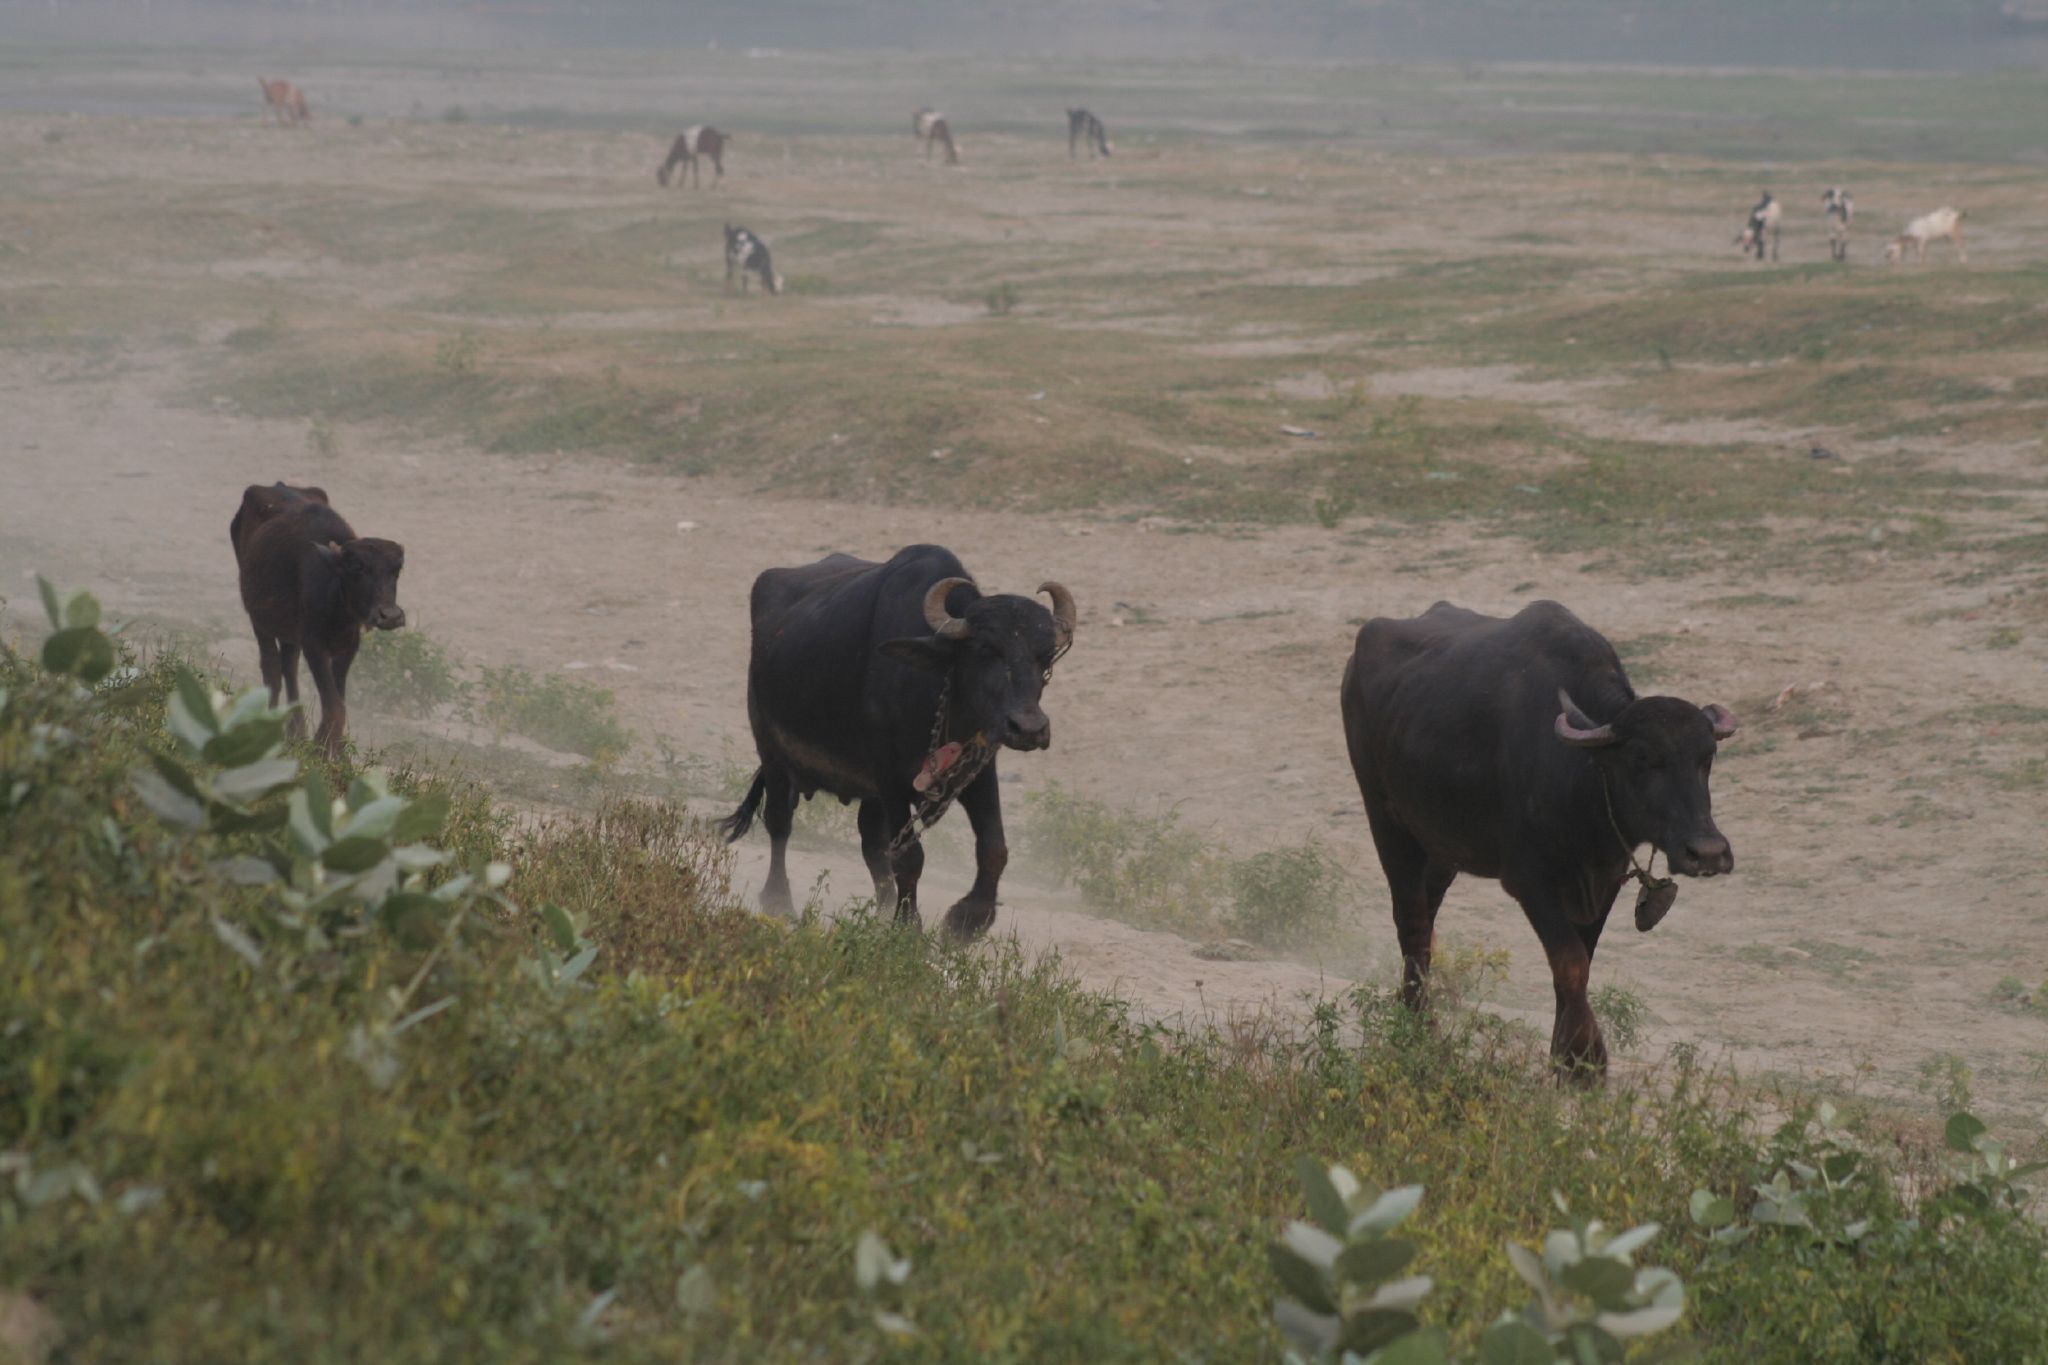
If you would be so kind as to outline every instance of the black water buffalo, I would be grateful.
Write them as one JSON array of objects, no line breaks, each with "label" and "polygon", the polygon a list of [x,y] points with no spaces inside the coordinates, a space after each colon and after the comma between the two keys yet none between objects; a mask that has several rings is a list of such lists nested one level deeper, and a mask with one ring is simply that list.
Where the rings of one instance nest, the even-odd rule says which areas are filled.
[{"label": "black water buffalo", "polygon": [[[404,563],[404,548],[393,541],[360,537],[330,505],[324,490],[279,484],[249,486],[230,525],[230,537],[238,563],[241,596],[257,638],[262,674],[274,706],[282,692],[293,702],[299,701],[297,665],[302,651],[321,701],[321,720],[316,736],[331,757],[339,757],[346,724],[345,684],[365,626],[387,630],[404,626],[406,616],[396,602],[396,584]],[[289,733],[296,739],[306,734],[303,714],[293,715]]]},{"label": "black water buffalo", "polygon": [[[1440,903],[1458,873],[1496,879],[1521,905],[1543,945],[1553,974],[1557,1008],[1550,1052],[1561,1069],[1596,1074],[1606,1065],[1606,1048],[1587,998],[1590,960],[1615,898],[1634,868],[1634,848],[1647,842],[1680,873],[1706,877],[1733,871],[1733,850],[1712,819],[1708,779],[1718,742],[1736,732],[1736,718],[1724,707],[1635,694],[1609,641],[1556,602],[1533,603],[1511,619],[1493,618],[1440,601],[1419,618],[1370,620],[1360,631],[1343,681],[1342,708],[1349,752],[1392,899],[1408,1004],[1422,1006]],[[1669,905],[1670,888],[1644,880],[1664,889],[1638,911],[1638,928],[1649,929]]]},{"label": "black water buffalo", "polygon": [[765,907],[787,914],[792,904],[784,858],[797,800],[821,791],[857,803],[862,849],[880,904],[895,900],[897,920],[918,925],[917,888],[924,858],[910,821],[921,805],[956,789],[975,833],[977,873],[972,889],[946,915],[946,931],[962,939],[982,933],[994,917],[998,881],[1006,864],[995,751],[1049,748],[1052,725],[1039,704],[1055,658],[1071,643],[1078,615],[1072,595],[1057,582],[1041,584],[1051,609],[1026,596],[981,594],[954,553],[935,545],[914,545],[879,564],[841,554],[801,567],[762,572],[752,588],[748,710],[761,764],[743,803],[722,825],[731,841],[745,835],[758,808],[771,837],[771,865],[761,898]]}]

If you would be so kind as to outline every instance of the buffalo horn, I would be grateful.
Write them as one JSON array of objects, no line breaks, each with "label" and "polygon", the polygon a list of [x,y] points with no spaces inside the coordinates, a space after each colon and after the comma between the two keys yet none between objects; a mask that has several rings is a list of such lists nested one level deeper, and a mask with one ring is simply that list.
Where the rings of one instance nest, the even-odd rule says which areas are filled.
[{"label": "buffalo horn", "polygon": [[956,640],[965,638],[969,631],[968,623],[962,618],[951,615],[946,606],[946,598],[955,587],[966,585],[971,586],[971,580],[963,577],[948,577],[933,584],[924,597],[923,612],[926,622],[938,638]]},{"label": "buffalo horn", "polygon": [[1065,648],[1071,644],[1077,624],[1078,608],[1072,593],[1059,582],[1049,580],[1039,585],[1038,592],[1049,595],[1052,600],[1052,613],[1056,628],[1056,642],[1059,648]]},{"label": "buffalo horn", "polygon": [[1599,747],[1614,743],[1616,738],[1611,723],[1583,729],[1574,723],[1573,716],[1583,714],[1565,691],[1560,689],[1558,696],[1561,709],[1554,723],[1555,732],[1562,741],[1575,747]]}]

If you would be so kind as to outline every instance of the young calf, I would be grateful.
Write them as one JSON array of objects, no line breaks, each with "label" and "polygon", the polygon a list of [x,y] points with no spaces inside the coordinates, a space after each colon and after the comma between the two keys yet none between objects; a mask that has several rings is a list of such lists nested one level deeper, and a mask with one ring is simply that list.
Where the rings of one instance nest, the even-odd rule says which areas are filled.
[{"label": "young calf", "polygon": [[1751,211],[1745,227],[1735,240],[1737,247],[1747,252],[1753,249],[1757,261],[1763,261],[1765,254],[1766,235],[1769,240],[1770,260],[1777,261],[1781,213],[1781,208],[1771,193],[1765,190],[1760,201]]},{"label": "young calf", "polygon": [[[393,541],[360,537],[331,507],[323,489],[291,487],[281,483],[249,486],[229,529],[238,564],[241,596],[257,639],[262,673],[273,707],[282,692],[295,704],[299,699],[297,664],[302,652],[322,704],[317,738],[331,759],[340,756],[346,723],[345,682],[359,648],[363,627],[392,630],[405,625],[405,613],[396,603],[396,584],[404,563],[404,548]],[[293,715],[287,733],[301,739],[307,731],[303,714]]]},{"label": "young calf", "polygon": [[1066,111],[1069,119],[1069,132],[1070,158],[1075,157],[1077,145],[1084,140],[1091,146],[1091,154],[1108,158],[1112,153],[1112,147],[1103,123],[1096,115],[1084,108],[1076,109],[1071,108]]},{"label": "young calf", "polygon": [[1853,216],[1853,200],[1846,190],[1838,186],[1825,189],[1823,196],[1823,208],[1828,227],[1831,256],[1835,262],[1845,262],[1848,254],[1850,227]]},{"label": "young calf", "polygon": [[926,106],[917,111],[913,119],[913,133],[924,143],[926,161],[930,159],[934,143],[941,145],[945,151],[946,165],[958,164],[959,159],[947,120],[943,114]]},{"label": "young calf", "polygon": [[747,289],[747,271],[758,274],[765,288],[772,294],[780,294],[783,283],[782,277],[773,270],[768,245],[745,227],[735,227],[729,223],[724,226],[727,289],[737,274],[743,294]]},{"label": "young calf", "polygon": [[657,171],[658,184],[666,187],[675,168],[680,165],[683,169],[677,179],[678,188],[687,180],[694,180],[695,187],[701,188],[701,159],[707,159],[714,165],[714,189],[722,178],[722,150],[732,137],[706,125],[689,127],[674,140],[667,159]]},{"label": "young calf", "polygon": [[282,79],[274,81],[258,76],[259,84],[265,99],[267,116],[274,116],[281,126],[296,126],[310,120],[310,113],[303,91],[291,83]]},{"label": "young calf", "polygon": [[1943,207],[1910,221],[1904,231],[1887,246],[1885,256],[1887,263],[1898,263],[1908,248],[1913,251],[1916,262],[1924,261],[1927,246],[1931,240],[1946,238],[1954,244],[1959,264],[1967,264],[1967,256],[1962,239],[1961,224],[1966,214],[1951,207]]}]

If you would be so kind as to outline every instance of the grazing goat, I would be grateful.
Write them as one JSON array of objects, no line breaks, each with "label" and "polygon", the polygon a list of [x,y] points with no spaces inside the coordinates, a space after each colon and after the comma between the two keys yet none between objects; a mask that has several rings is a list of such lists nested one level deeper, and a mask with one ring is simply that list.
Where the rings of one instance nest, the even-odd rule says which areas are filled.
[{"label": "grazing goat", "polygon": [[266,115],[275,117],[280,126],[295,126],[310,121],[310,113],[303,91],[287,80],[270,80],[259,75],[258,80],[265,100]]},{"label": "grazing goat", "polygon": [[957,149],[945,116],[937,110],[926,107],[917,111],[913,119],[913,134],[924,143],[926,161],[930,159],[934,143],[944,146],[946,165],[959,164]]},{"label": "grazing goat", "polygon": [[742,294],[747,291],[747,271],[758,273],[765,288],[772,294],[780,294],[783,284],[782,277],[773,270],[768,245],[745,227],[736,228],[729,223],[725,225],[726,278],[728,289],[737,273]]},{"label": "grazing goat", "polygon": [[1847,261],[1851,221],[1853,217],[1853,199],[1845,189],[1838,186],[1825,189],[1823,196],[1823,208],[1828,227],[1831,256],[1835,262]]},{"label": "grazing goat", "polygon": [[683,168],[677,178],[678,187],[693,176],[696,187],[701,188],[701,159],[708,159],[714,165],[714,189],[722,178],[722,154],[724,147],[732,138],[707,125],[689,127],[674,140],[667,159],[657,172],[658,182],[664,187],[668,186],[671,174],[679,164]]},{"label": "grazing goat", "polygon": [[1071,108],[1066,111],[1069,119],[1069,138],[1070,158],[1075,157],[1077,145],[1084,140],[1090,145],[1092,155],[1107,157],[1112,154],[1112,147],[1103,123],[1096,115],[1084,108],[1078,109]]},{"label": "grazing goat", "polygon": [[1968,264],[1961,229],[1965,213],[1947,206],[1909,221],[1904,231],[1887,246],[1885,256],[1887,263],[1897,263],[1909,247],[1913,250],[1915,262],[1924,261],[1928,242],[1945,237],[1954,243],[1959,264]]},{"label": "grazing goat", "polygon": [[1765,256],[1766,236],[1769,240],[1770,260],[1777,261],[1781,213],[1781,207],[1770,192],[1765,190],[1758,204],[1751,210],[1744,228],[1735,240],[1735,244],[1745,252],[1753,250],[1757,260],[1762,261]]}]

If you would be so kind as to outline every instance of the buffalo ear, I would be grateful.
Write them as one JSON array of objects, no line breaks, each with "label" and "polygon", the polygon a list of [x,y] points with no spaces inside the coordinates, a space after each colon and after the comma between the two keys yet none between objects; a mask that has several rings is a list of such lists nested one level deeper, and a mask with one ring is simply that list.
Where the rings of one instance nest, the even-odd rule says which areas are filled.
[{"label": "buffalo ear", "polygon": [[1714,736],[1717,741],[1727,739],[1736,733],[1738,726],[1737,719],[1733,712],[1726,707],[1717,703],[1711,703],[1701,707],[1702,711],[1711,724]]},{"label": "buffalo ear", "polygon": [[943,673],[951,668],[954,658],[954,646],[949,642],[933,636],[904,638],[886,641],[880,645],[879,652],[884,656],[911,667],[929,672]]}]

